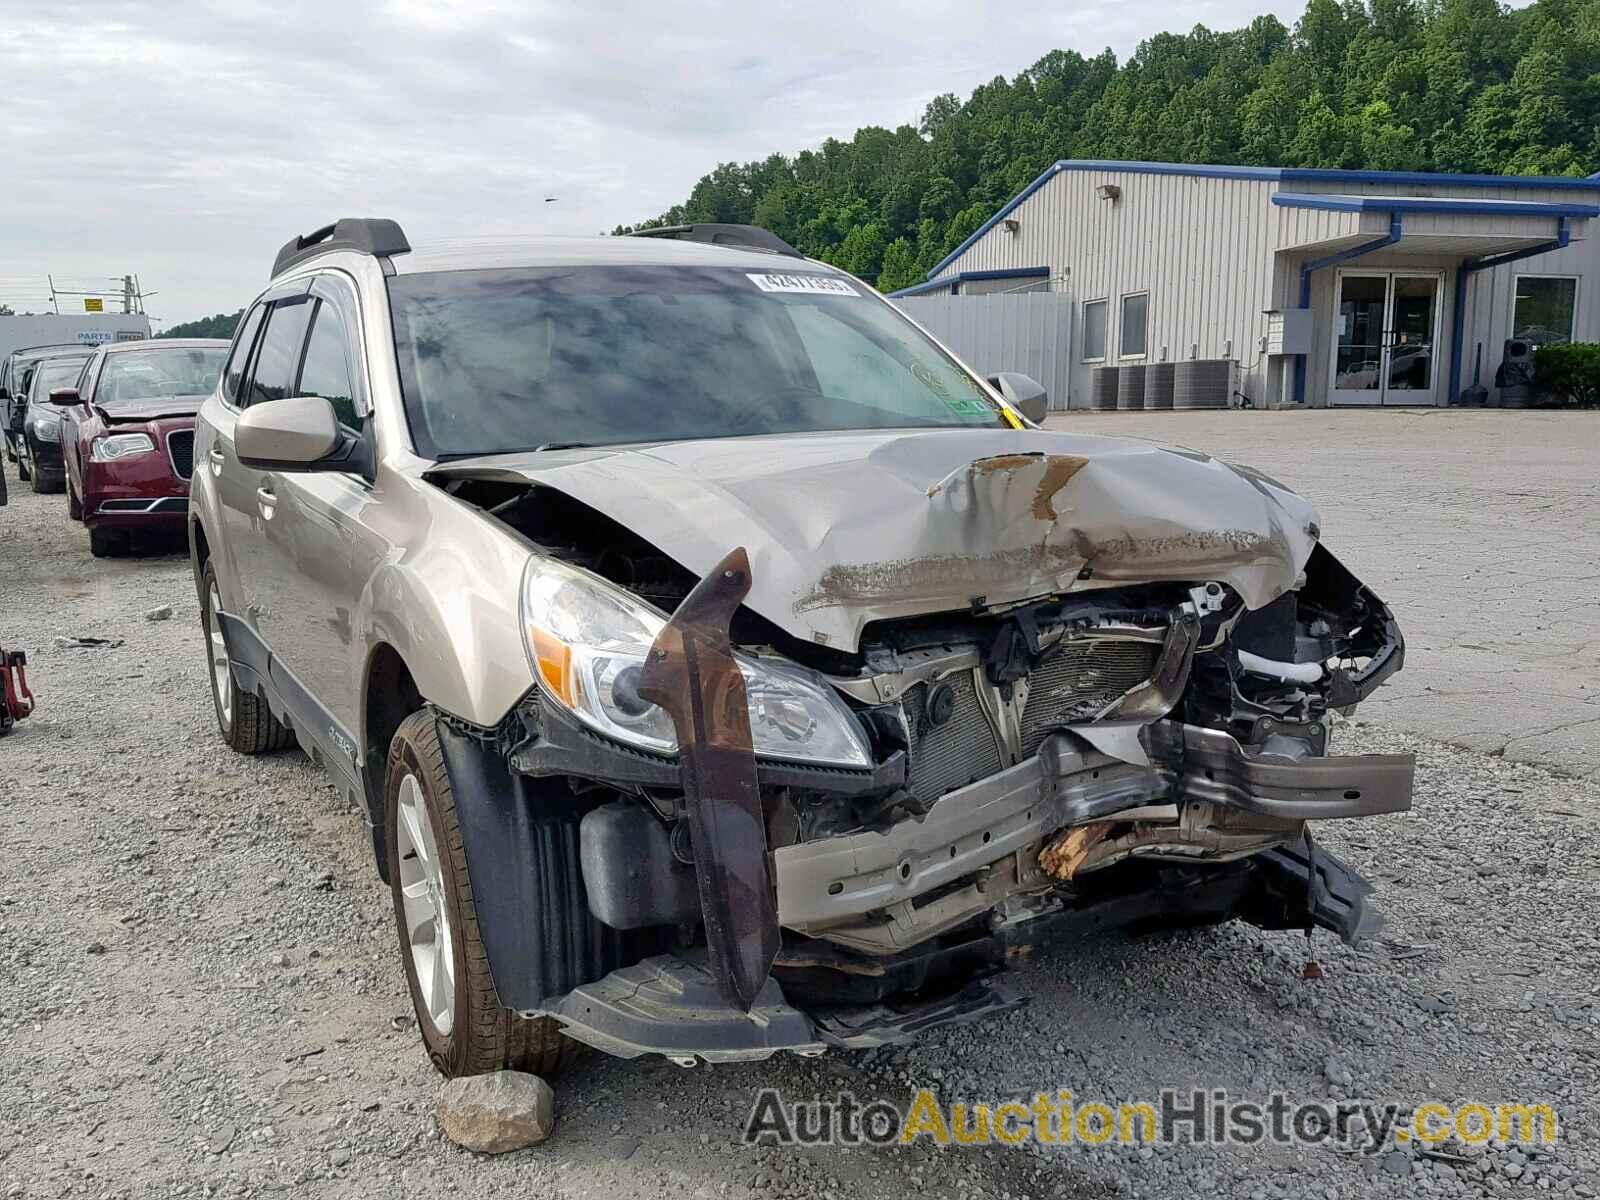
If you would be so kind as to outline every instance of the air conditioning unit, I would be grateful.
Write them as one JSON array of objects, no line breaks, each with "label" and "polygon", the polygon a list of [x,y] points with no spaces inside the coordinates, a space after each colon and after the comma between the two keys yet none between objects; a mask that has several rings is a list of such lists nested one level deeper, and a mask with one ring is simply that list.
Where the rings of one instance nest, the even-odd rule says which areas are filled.
[{"label": "air conditioning unit", "polygon": [[1230,358],[1216,359],[1192,359],[1175,364],[1173,391],[1173,408],[1178,409],[1221,409],[1229,407],[1234,388],[1234,380],[1237,362]]}]

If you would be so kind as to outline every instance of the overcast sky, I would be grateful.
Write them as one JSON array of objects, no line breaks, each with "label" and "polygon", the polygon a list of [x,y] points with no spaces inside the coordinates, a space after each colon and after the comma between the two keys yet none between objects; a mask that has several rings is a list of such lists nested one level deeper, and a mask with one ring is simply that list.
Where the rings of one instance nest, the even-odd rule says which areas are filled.
[{"label": "overcast sky", "polygon": [[1126,55],[1153,32],[1236,27],[1269,10],[1291,25],[1304,0],[1049,0],[1038,4],[879,0],[814,0],[801,4],[539,0],[391,0],[387,3],[130,0],[0,1],[0,301],[43,308],[47,271],[63,286],[135,271],[151,297],[148,312],[168,323],[239,308],[263,285],[273,254],[288,237],[347,214],[396,217],[413,240],[511,232],[593,233],[660,213],[717,163],[794,152],[865,125],[915,122],[930,97],[1017,73],[1053,47]]}]

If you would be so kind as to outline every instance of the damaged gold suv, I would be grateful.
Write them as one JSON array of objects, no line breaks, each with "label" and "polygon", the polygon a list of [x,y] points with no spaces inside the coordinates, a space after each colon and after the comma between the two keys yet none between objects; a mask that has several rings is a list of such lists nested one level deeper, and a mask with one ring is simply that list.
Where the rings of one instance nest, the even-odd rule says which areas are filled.
[{"label": "damaged gold suv", "polygon": [[1410,756],[1329,757],[1328,714],[1353,707],[1402,664],[1402,640],[1389,610],[1324,549],[1314,509],[1270,478],[1190,452],[1038,428],[1046,398],[1025,376],[979,378],[867,286],[754,228],[692,225],[632,236],[413,249],[391,220],[344,220],[287,244],[236,334],[221,382],[199,415],[189,523],[218,723],[228,744],[247,754],[298,742],[366,812],[379,869],[392,889],[401,952],[427,1051],[445,1074],[559,1067],[581,1042],[624,1057],[657,1052],[685,1064],[876,1045],[1013,1007],[1003,968],[1011,951],[1112,926],[1244,919],[1272,929],[1321,926],[1354,940],[1373,926],[1368,885],[1312,842],[1308,823],[1408,809],[1414,768]]}]

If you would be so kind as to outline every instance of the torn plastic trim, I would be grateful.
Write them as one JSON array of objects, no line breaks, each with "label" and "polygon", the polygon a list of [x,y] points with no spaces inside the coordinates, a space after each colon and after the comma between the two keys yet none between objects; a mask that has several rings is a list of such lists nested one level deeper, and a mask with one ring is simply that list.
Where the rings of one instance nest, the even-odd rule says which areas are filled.
[{"label": "torn plastic trim", "polygon": [[1302,609],[1316,610],[1336,620],[1353,614],[1360,620],[1361,648],[1368,661],[1356,671],[1336,666],[1328,671],[1325,693],[1328,706],[1339,710],[1357,705],[1404,665],[1405,642],[1398,624],[1389,607],[1368,587],[1355,577],[1332,553],[1319,543],[1305,562],[1306,582],[1299,592]]},{"label": "torn plastic trim", "polygon": [[724,1000],[747,1013],[765,987],[781,941],[770,881],[763,807],[752,740],[745,680],[730,643],[729,624],[751,587],[750,564],[742,546],[728,553],[689,593],[654,640],[638,681],[638,695],[662,708],[672,719],[677,735],[682,793],[693,842],[695,867],[711,973]]},{"label": "torn plastic trim", "polygon": [[1367,816],[1410,809],[1415,759],[1410,755],[1377,755],[1293,760],[1254,758],[1228,733],[1164,720],[1149,725],[1144,740],[1152,765],[1143,767],[1088,748],[1072,731],[1050,735],[1035,757],[938,799],[921,820],[905,820],[883,831],[867,830],[780,848],[773,853],[780,924],[813,935],[946,886],[1066,826],[1109,817],[1121,811],[1170,800],[1197,799],[1285,821]]}]

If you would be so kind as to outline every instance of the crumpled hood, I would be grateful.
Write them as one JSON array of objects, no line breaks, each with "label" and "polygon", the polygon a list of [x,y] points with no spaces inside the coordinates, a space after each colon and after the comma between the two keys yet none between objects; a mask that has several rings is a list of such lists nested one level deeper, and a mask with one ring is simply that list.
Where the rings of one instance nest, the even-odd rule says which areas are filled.
[{"label": "crumpled hood", "polygon": [[196,415],[205,400],[205,396],[164,396],[109,402],[97,406],[109,423],[148,421],[163,417],[188,416]]},{"label": "crumpled hood", "polygon": [[1256,609],[1292,588],[1318,537],[1318,516],[1308,503],[1259,474],[1199,454],[1134,440],[1045,431],[979,430],[853,432],[713,439],[613,449],[560,451],[487,457],[441,464],[427,473],[437,483],[460,477],[520,479],[557,489],[624,524],[698,575],[706,572],[736,545],[748,548],[753,579],[747,606],[796,635],[839,650],[856,651],[863,626],[875,620],[966,609],[976,600],[993,605],[1082,588],[1083,581],[1222,581]]}]

